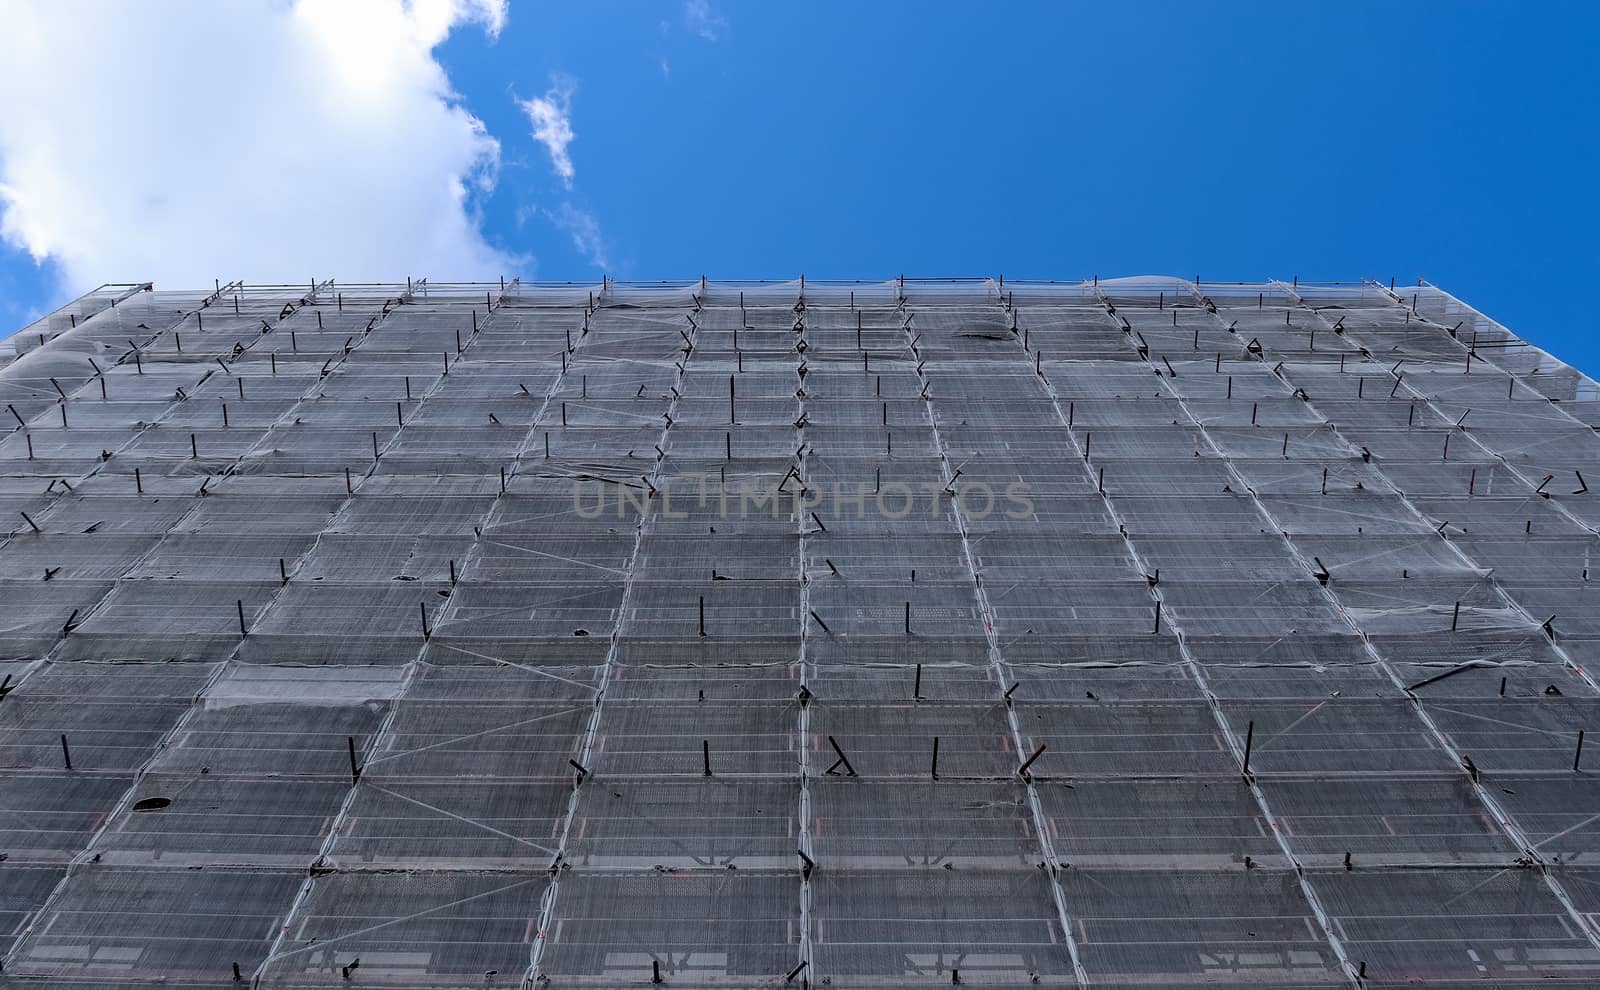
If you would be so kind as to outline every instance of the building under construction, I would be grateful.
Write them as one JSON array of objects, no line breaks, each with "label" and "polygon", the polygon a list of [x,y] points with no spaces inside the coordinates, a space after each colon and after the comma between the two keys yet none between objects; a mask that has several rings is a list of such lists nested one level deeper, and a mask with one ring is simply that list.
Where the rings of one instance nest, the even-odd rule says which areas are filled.
[{"label": "building under construction", "polygon": [[0,946],[8,985],[350,987],[1460,986],[1600,985],[1600,752],[1583,751],[1600,699],[1590,665],[1600,634],[1590,569],[1600,517],[1600,388],[1435,286],[1140,278],[1062,282],[968,280],[228,285],[187,292],[107,285],[19,332],[0,383]]}]

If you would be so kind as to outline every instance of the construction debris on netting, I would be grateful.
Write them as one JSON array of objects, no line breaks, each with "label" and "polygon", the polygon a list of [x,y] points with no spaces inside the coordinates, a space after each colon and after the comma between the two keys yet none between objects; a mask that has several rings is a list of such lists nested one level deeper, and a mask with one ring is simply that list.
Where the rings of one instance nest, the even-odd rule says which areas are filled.
[{"label": "construction debris on netting", "polygon": [[1434,286],[1151,278],[891,280],[222,284],[193,293],[107,285],[26,328],[0,375],[0,595],[0,904],[4,969],[14,983],[317,986],[919,986],[932,985],[1588,986],[1600,979],[1596,814],[1585,735],[1600,714],[1589,559],[1597,546],[1600,388]]}]

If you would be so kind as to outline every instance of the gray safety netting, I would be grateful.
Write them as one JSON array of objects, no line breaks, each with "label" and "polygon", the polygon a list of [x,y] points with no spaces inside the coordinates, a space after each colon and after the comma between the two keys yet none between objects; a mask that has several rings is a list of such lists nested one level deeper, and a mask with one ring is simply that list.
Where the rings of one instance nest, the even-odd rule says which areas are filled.
[{"label": "gray safety netting", "polygon": [[107,286],[26,328],[0,385],[0,952],[11,984],[314,987],[770,986],[1592,986],[1600,981],[1600,799],[1583,733],[1599,724],[1600,593],[1589,590],[1600,515],[1600,387],[1436,287],[1139,278],[1064,283],[978,280],[224,285],[209,293]]}]

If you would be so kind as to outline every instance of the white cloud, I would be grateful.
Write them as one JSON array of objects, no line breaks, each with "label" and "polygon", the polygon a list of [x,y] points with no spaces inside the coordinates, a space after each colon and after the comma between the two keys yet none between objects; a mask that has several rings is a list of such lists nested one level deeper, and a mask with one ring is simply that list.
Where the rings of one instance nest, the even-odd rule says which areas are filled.
[{"label": "white cloud", "polygon": [[597,218],[585,211],[578,209],[569,202],[563,202],[558,209],[543,211],[552,223],[569,234],[575,249],[587,256],[592,264],[603,271],[610,267],[603,238]]},{"label": "white cloud", "polygon": [[461,104],[432,50],[454,29],[471,22],[495,36],[506,22],[506,0],[302,0],[217,4],[196,0],[156,0],[140,4],[66,0],[0,4],[0,35],[9,39],[0,82],[0,235],[8,245],[57,265],[71,286],[148,279],[173,287],[209,285],[213,277],[300,282],[313,276],[366,279],[487,277],[516,269],[518,260],[485,242],[474,204],[495,183],[500,145]]},{"label": "white cloud", "polygon": [[432,44],[441,43],[457,23],[479,22],[492,38],[497,38],[502,31],[508,18],[508,0],[410,0],[409,7],[412,18]]},{"label": "white cloud", "polygon": [[[568,149],[575,137],[571,116],[571,100],[577,84],[571,77],[557,74],[552,76],[550,89],[542,96],[516,102],[532,124],[532,135],[549,153],[553,170],[570,192],[574,187],[575,168]],[[538,214],[569,236],[575,249],[603,271],[610,266],[598,219],[594,215],[575,206],[569,201],[564,201],[556,209],[529,204],[518,211],[519,226]],[[664,57],[660,65],[664,74],[670,71]]]},{"label": "white cloud", "polygon": [[718,41],[728,26],[726,18],[714,11],[708,0],[686,0],[685,9],[685,21],[690,31],[709,41]]},{"label": "white cloud", "polygon": [[545,146],[551,157],[553,169],[568,189],[572,188],[575,170],[568,148],[575,137],[570,118],[571,99],[575,86],[568,77],[555,77],[551,88],[541,97],[517,101],[533,125],[533,137]]}]

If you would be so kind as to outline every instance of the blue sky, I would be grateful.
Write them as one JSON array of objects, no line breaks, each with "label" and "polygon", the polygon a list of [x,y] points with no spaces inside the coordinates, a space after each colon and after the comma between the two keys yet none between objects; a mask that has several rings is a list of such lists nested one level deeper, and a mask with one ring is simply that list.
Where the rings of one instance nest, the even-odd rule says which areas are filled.
[{"label": "blue sky", "polygon": [[[1020,4],[990,8],[951,4],[586,3],[541,6],[512,0],[498,35],[462,21],[430,50],[465,108],[500,145],[493,183],[474,184],[468,214],[484,242],[536,278],[652,277],[885,277],[900,274],[1071,278],[1159,272],[1207,278],[1428,278],[1591,374],[1600,370],[1600,345],[1584,289],[1597,264],[1599,146],[1590,105],[1600,86],[1592,44],[1600,34],[1600,4],[1419,4]],[[16,323],[92,270],[36,261],[12,239],[0,251],[0,322]],[[549,148],[535,138],[527,101],[547,101],[570,129],[570,182],[557,173]],[[223,249],[212,252],[218,276],[251,278]],[[421,260],[408,271],[338,271],[347,279],[426,274]],[[410,153],[401,145],[381,156],[400,169]],[[145,272],[105,271],[104,281],[153,277]]]}]

